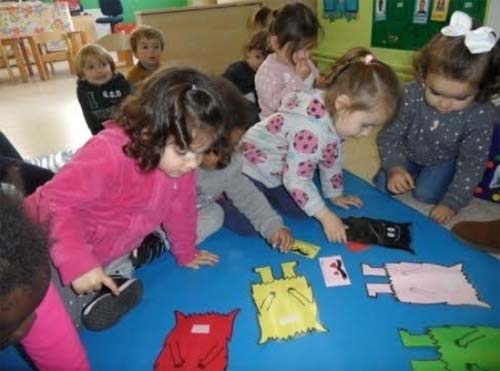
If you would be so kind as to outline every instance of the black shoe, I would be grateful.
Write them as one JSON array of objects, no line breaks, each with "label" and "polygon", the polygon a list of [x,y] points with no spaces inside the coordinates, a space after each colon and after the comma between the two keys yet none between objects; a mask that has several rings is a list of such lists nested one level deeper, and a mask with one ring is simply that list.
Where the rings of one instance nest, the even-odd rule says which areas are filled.
[{"label": "black shoe", "polygon": [[100,290],[96,295],[94,299],[85,306],[82,312],[82,322],[86,329],[94,331],[100,331],[108,329],[118,322],[122,317],[140,302],[143,292],[142,282],[138,279],[134,278],[128,278],[120,276],[111,276],[119,289],[120,293],[117,297],[106,287]]},{"label": "black shoe", "polygon": [[141,244],[138,248],[134,249],[130,255],[130,259],[134,268],[138,268],[145,264],[149,263],[157,258],[161,256],[170,249],[170,245],[164,236],[158,231],[154,231],[144,238]]}]

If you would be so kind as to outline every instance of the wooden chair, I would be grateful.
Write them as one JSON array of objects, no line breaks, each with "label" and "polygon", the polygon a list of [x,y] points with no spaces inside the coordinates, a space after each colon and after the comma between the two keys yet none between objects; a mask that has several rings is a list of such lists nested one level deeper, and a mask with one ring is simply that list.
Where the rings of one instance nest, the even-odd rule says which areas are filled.
[{"label": "wooden chair", "polygon": [[103,47],[110,52],[116,52],[118,60],[116,63],[116,68],[126,68],[130,67],[134,64],[132,51],[130,47],[130,37],[128,34],[118,33],[114,33],[103,36],[95,42],[95,43]]},{"label": "wooden chair", "polygon": [[[65,33],[57,31],[51,32],[44,32],[34,35],[33,39],[37,46],[45,73],[49,77],[48,73],[47,64],[50,64],[53,75],[55,72],[53,66],[53,62],[63,61],[67,61],[68,63],[71,74],[75,73],[74,69],[73,54],[71,43],[68,37]],[[59,43],[56,49],[50,43]]]},{"label": "wooden chair", "polygon": [[4,47],[1,41],[0,44],[0,67],[5,68],[7,69],[9,76],[10,80],[13,82],[17,81],[16,80],[15,76],[11,68],[10,63],[10,59],[6,49]]}]

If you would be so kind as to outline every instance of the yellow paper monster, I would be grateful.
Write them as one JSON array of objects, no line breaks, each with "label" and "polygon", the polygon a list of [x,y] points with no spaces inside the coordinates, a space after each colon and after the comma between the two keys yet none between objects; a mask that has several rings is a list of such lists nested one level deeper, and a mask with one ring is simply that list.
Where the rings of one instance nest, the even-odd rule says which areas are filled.
[{"label": "yellow paper monster", "polygon": [[318,309],[311,288],[304,276],[296,276],[294,269],[297,263],[293,262],[281,263],[284,278],[274,280],[270,266],[256,268],[255,271],[260,275],[262,283],[252,284],[252,296],[258,311],[258,316],[261,332],[260,344],[264,343],[270,339],[282,340],[315,330],[321,332],[328,331],[318,322]]}]

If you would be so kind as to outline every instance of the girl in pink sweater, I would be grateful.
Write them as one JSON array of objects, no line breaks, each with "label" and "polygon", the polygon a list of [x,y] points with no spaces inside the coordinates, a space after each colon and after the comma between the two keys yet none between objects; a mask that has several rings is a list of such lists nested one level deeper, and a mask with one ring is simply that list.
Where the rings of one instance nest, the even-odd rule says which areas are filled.
[{"label": "girl in pink sweater", "polygon": [[[220,134],[228,110],[208,77],[192,69],[168,69],[159,71],[137,88],[121,106],[115,121],[107,121],[104,130],[87,142],[53,179],[40,188],[25,201],[26,208],[35,221],[48,227],[51,239],[50,257],[64,284],[87,299],[82,314],[83,325],[92,330],[102,330],[111,326],[139,301],[142,294],[142,286],[137,279],[116,279],[107,267],[118,260],[126,260],[133,249],[138,246],[144,237],[160,226],[164,229],[171,244],[171,250],[180,265],[195,269],[217,263],[218,257],[211,252],[196,249],[196,183],[194,170],[200,163],[203,154]],[[80,308],[68,308],[72,314]],[[72,315],[74,321],[78,324],[78,318]],[[75,298],[80,304],[81,296]],[[95,298],[94,292],[101,290]],[[64,295],[71,295],[67,289]]]}]

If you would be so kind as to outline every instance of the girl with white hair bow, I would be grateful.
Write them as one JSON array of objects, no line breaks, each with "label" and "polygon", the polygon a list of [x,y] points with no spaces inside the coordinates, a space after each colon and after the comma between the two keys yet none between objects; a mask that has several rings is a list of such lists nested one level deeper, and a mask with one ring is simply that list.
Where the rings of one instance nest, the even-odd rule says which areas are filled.
[{"label": "girl with white hair bow", "polygon": [[382,163],[382,167],[373,180],[377,187],[393,194],[400,194],[411,191],[417,200],[436,205],[431,209],[430,217],[440,223],[447,224],[461,208],[467,205],[473,196],[473,191],[481,176],[486,162],[492,134],[493,125],[498,118],[490,98],[500,93],[500,49],[497,32],[489,27],[476,27],[471,17],[459,11],[453,13],[449,25],[444,28],[413,58],[417,81],[406,86],[404,99],[398,114],[392,124],[379,134],[377,141]]}]

